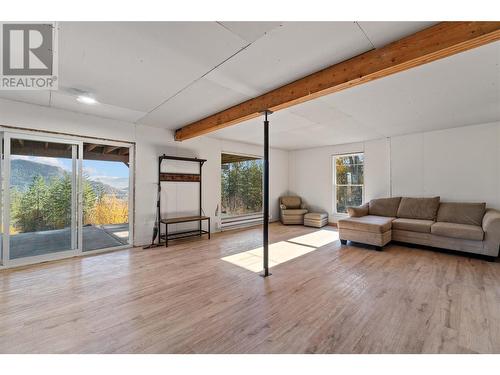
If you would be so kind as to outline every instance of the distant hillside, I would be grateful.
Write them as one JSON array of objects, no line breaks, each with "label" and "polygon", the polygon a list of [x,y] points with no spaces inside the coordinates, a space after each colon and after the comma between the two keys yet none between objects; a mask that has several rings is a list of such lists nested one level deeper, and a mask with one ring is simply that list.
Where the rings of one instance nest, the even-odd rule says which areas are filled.
[{"label": "distant hillside", "polygon": [[[57,166],[54,166],[21,159],[13,159],[11,163],[11,185],[21,191],[26,191],[36,175],[40,175],[47,183],[54,178],[60,178],[69,172]],[[127,195],[127,189],[118,189],[107,184],[98,181],[90,180],[89,181],[96,193],[114,194],[121,199]]]},{"label": "distant hillside", "polygon": [[28,160],[14,159],[11,163],[11,186],[16,187],[18,190],[23,191],[32,183],[33,179],[37,174],[44,178],[45,182],[49,182],[52,178],[56,177],[58,178],[62,177],[67,173],[62,168],[45,164],[33,162]]},{"label": "distant hillside", "polygon": [[101,193],[106,194],[113,194],[118,198],[123,198],[127,197],[128,189],[118,189],[111,186],[107,184],[105,184],[99,181],[91,180],[90,179],[88,180],[93,189],[97,194]]}]

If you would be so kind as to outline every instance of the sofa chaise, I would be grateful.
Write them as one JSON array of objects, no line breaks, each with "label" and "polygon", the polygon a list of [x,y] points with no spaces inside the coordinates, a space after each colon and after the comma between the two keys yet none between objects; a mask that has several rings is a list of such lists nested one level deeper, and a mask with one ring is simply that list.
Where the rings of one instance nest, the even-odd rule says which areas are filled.
[{"label": "sofa chaise", "polygon": [[492,209],[486,209],[486,203],[480,203],[440,202],[440,197],[425,198],[393,197],[372,200],[361,206],[348,208],[349,217],[338,221],[339,236],[342,244],[346,244],[347,240],[376,246],[378,250],[392,240],[402,242],[478,254],[493,258],[499,256],[500,240],[500,211]]}]

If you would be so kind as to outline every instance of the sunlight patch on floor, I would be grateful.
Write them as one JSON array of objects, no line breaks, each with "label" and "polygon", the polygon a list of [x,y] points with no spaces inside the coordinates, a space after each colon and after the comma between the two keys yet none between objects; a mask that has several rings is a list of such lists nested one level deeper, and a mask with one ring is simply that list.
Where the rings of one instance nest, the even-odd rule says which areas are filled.
[{"label": "sunlight patch on floor", "polygon": [[[333,242],[339,239],[338,232],[329,230],[319,230],[312,233],[271,244],[269,247],[269,266],[270,268],[309,253],[320,247]],[[223,260],[253,272],[259,272],[263,270],[263,247],[253,249],[221,258]]]},{"label": "sunlight patch on floor", "polygon": [[339,239],[339,235],[337,231],[327,230],[320,230],[301,236],[290,239],[287,241],[291,242],[313,247],[321,247],[333,242]]}]

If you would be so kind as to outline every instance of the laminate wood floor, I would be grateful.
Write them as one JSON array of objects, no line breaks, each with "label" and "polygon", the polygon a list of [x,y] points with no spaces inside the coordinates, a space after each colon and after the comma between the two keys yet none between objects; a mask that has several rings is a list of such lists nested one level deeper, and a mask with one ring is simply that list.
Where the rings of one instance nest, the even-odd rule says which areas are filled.
[{"label": "laminate wood floor", "polygon": [[247,265],[259,252],[245,252],[260,247],[261,231],[259,227],[214,235],[210,241],[203,239],[172,242],[172,246],[146,250],[140,248],[13,269],[0,271],[0,353],[500,353],[500,264],[456,255],[395,245],[388,245],[383,252],[357,246],[341,246],[332,227],[321,229],[272,224],[270,237],[276,248],[271,277],[263,279]]}]

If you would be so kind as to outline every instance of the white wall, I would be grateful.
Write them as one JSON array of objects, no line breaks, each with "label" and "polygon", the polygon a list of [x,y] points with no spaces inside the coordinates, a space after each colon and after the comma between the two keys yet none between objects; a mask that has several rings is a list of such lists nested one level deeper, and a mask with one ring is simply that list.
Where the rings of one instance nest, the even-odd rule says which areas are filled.
[{"label": "white wall", "polygon": [[293,193],[302,196],[312,209],[327,211],[330,215],[330,221],[335,221],[339,218],[333,215],[332,155],[365,151],[365,200],[388,196],[440,196],[442,201],[473,201],[486,202],[489,207],[500,208],[500,122],[492,123],[400,136],[364,142],[293,151],[289,156],[289,190]]},{"label": "white wall", "polygon": [[[135,246],[150,242],[152,227],[155,219],[157,171],[158,156],[164,153],[172,155],[204,158],[208,160],[203,167],[203,206],[206,214],[212,217],[212,230],[217,230],[219,217],[215,217],[216,206],[220,203],[220,157],[221,151],[233,152],[256,155],[262,155],[261,147],[203,137],[183,142],[175,142],[171,131],[147,126],[112,120],[56,109],[10,101],[0,100],[0,125],[45,131],[49,131],[84,136],[95,137],[119,141],[136,142],[135,191]],[[191,212],[198,206],[198,197],[195,184],[172,183],[174,185],[164,186],[162,197],[162,212],[167,213]],[[271,178],[270,183],[270,200],[277,203],[271,205],[272,220],[278,217],[278,197],[288,192],[288,152],[271,148],[270,157]],[[173,168],[180,168],[177,164]]]},{"label": "white wall", "polygon": [[333,198],[333,165],[332,156],[341,154],[363,152],[365,153],[365,201],[381,195],[386,195],[390,192],[389,175],[390,177],[389,164],[388,143],[386,139],[323,147],[293,151],[289,153],[289,189],[291,193],[296,194],[302,197],[311,210],[328,212],[330,221],[335,222],[340,216],[335,216],[333,212],[334,203]]},{"label": "white wall", "polygon": [[381,139],[367,142],[364,143],[365,169],[365,200],[367,201],[374,198],[387,196],[391,196],[391,187],[390,183],[391,173],[390,150],[390,139]]},{"label": "white wall", "polygon": [[442,201],[467,201],[486,202],[489,207],[500,208],[500,122],[492,123],[395,137],[391,139],[392,191],[393,196],[441,196]]}]

